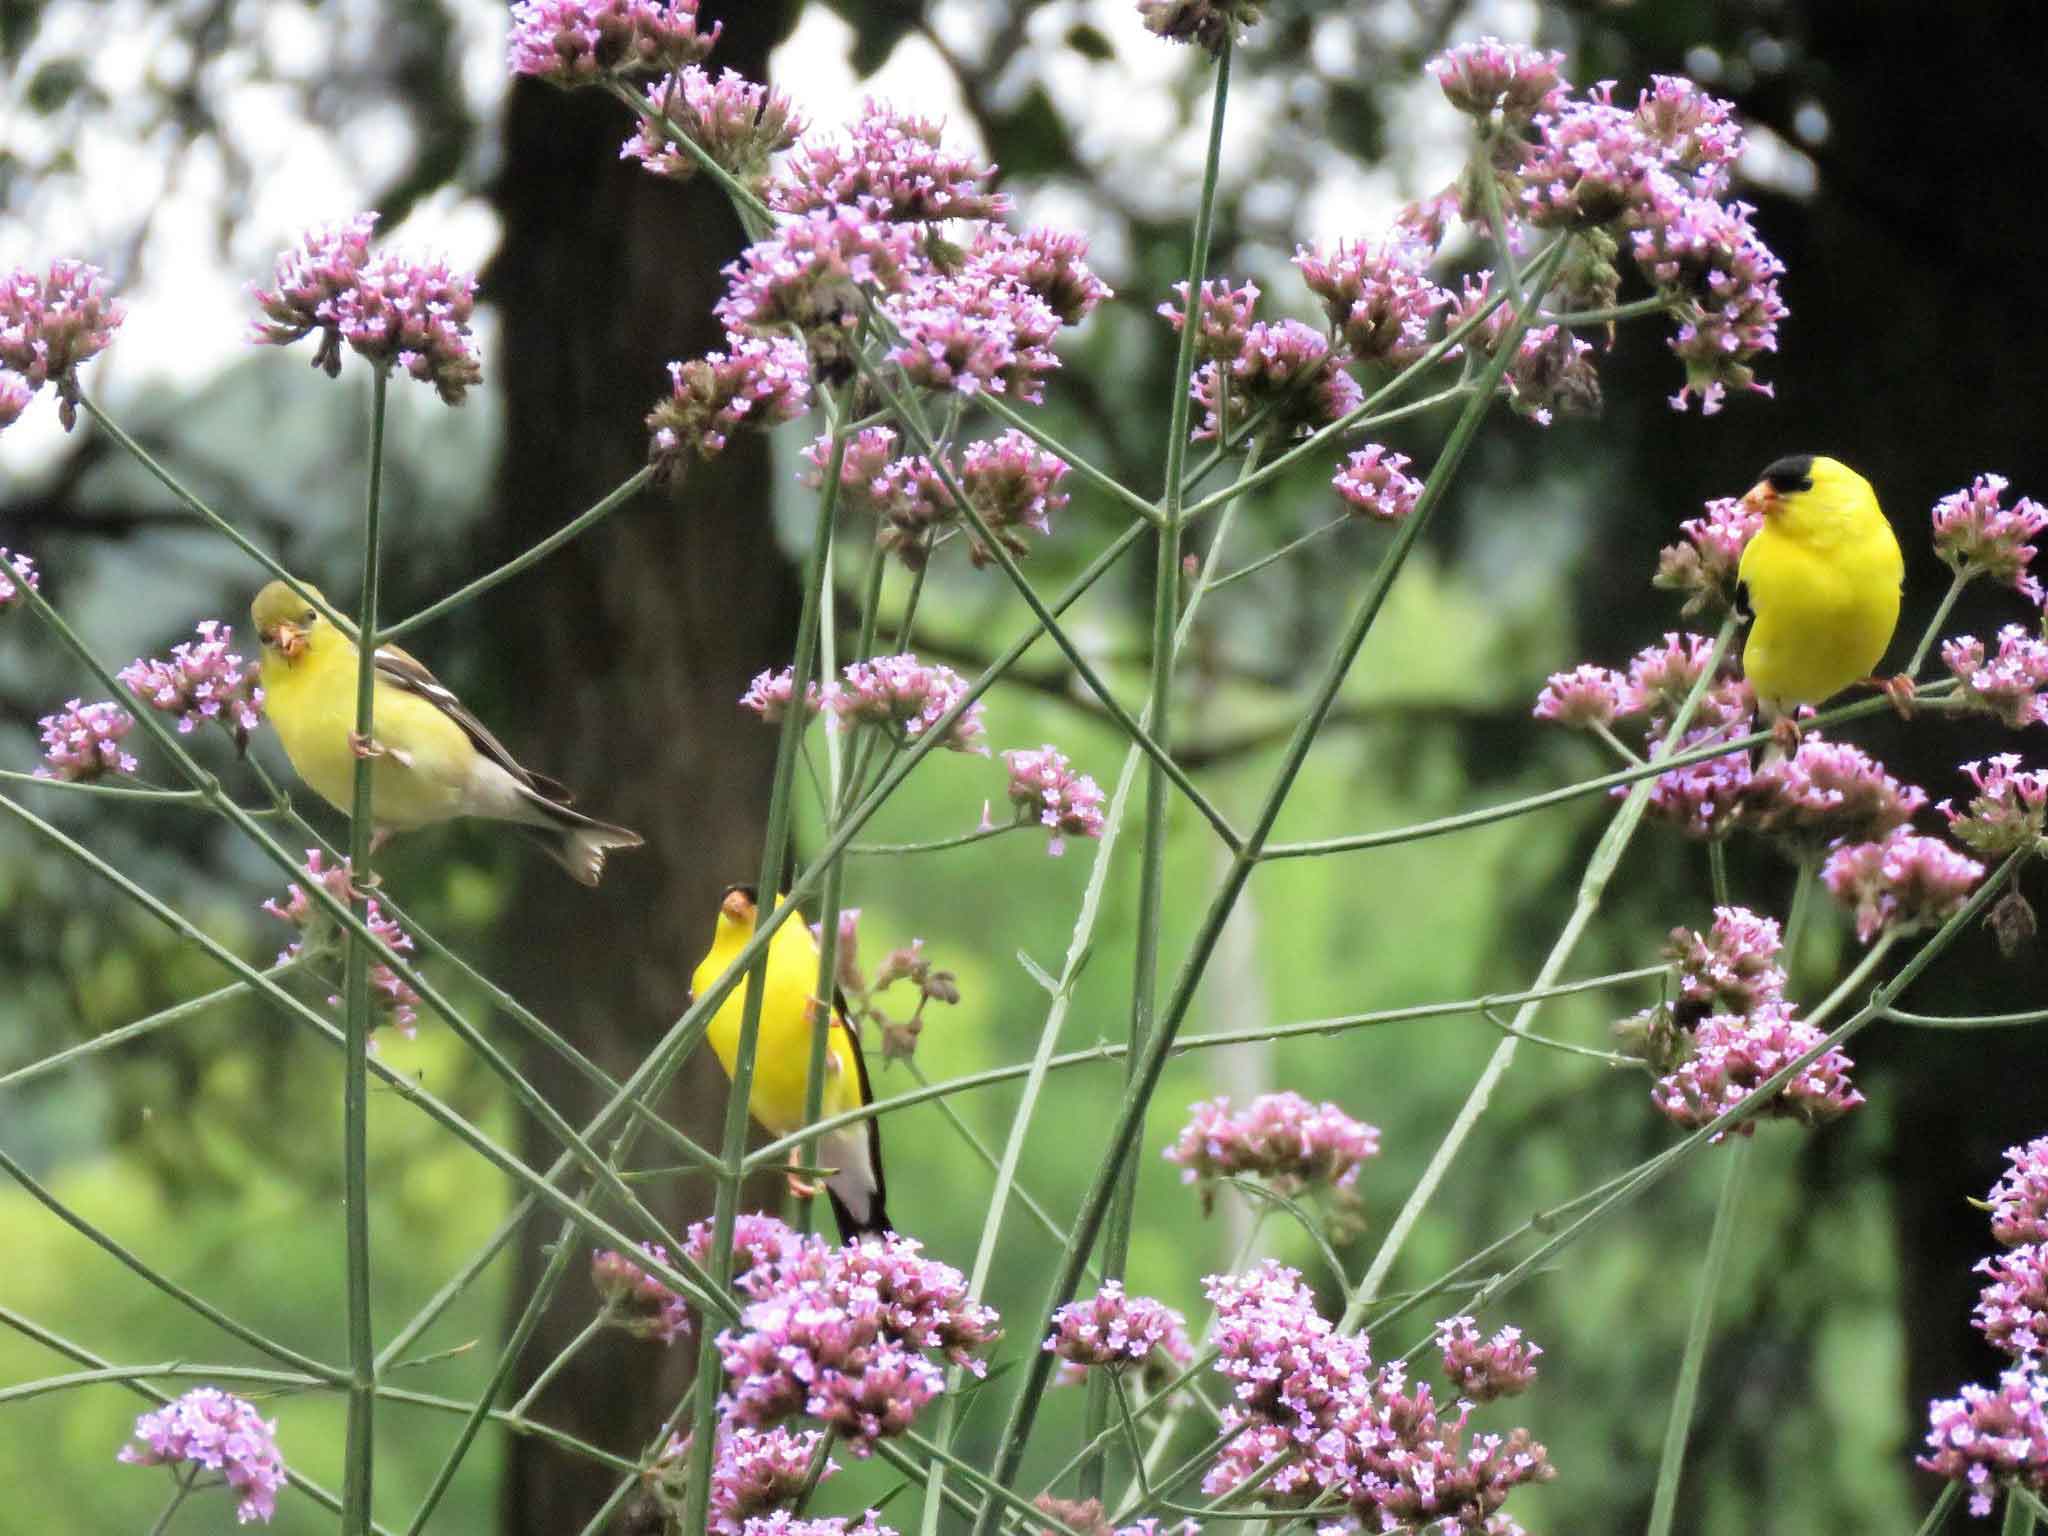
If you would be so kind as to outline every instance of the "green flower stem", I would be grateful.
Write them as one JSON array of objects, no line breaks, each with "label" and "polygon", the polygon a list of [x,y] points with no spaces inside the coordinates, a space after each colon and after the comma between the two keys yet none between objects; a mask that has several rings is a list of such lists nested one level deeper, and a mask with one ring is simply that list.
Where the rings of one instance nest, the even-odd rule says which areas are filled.
[{"label": "green flower stem", "polygon": [[1671,301],[1661,296],[1644,298],[1586,310],[1556,314],[1545,313],[1538,317],[1543,324],[1557,324],[1569,327],[1581,327],[1664,314],[1672,308]]},{"label": "green flower stem", "polygon": [[1707,845],[1711,887],[1716,906],[1728,906],[1732,904],[1727,864],[1725,839],[1720,837],[1709,838]]},{"label": "green flower stem", "polygon": [[[555,1378],[609,1323],[608,1309],[600,1308],[583,1330],[536,1375],[533,1381],[508,1411],[514,1418],[524,1418],[540,1395]],[[567,1252],[567,1244],[560,1244],[559,1249]]]},{"label": "green flower stem", "polygon": [[605,81],[605,88],[644,120],[658,125],[665,137],[685,151],[703,172],[724,190],[742,219],[750,239],[758,239],[774,225],[774,214],[754,191],[737,178],[660,111],[650,98],[613,76]]},{"label": "green flower stem", "polygon": [[[1444,445],[1410,516],[1405,520],[1351,617],[1276,771],[1252,831],[1233,859],[1196,933],[1121,1108],[1104,1155],[1073,1227],[1074,1241],[1061,1258],[1039,1320],[1040,1334],[1048,1330],[1051,1311],[1071,1300],[1081,1274],[1081,1256],[1097,1237],[1112,1193],[1166,1059],[1222,931],[1350,670],[1406,561],[1443,498],[1518,347],[1528,316],[1567,248],[1562,240],[1546,249],[1533,266],[1532,291],[1521,298],[1481,376],[1481,382]],[[1006,1485],[1015,1478],[1036,1412],[1051,1375],[1051,1356],[1041,1353],[1029,1362],[998,1445],[995,1480]],[[994,1507],[985,1502],[975,1535],[985,1532]],[[1234,489],[1248,488],[1264,470],[1242,477]]]},{"label": "green flower stem", "polygon": [[30,787],[124,799],[188,805],[204,809],[203,797],[196,790],[176,790],[128,784],[65,780],[17,770],[0,770],[0,781],[23,784]]},{"label": "green flower stem", "polygon": [[[1182,518],[1191,520],[1217,508],[1228,498],[1259,487],[1279,477],[1304,458],[1326,453],[1337,439],[1371,422],[1382,403],[1400,393],[1415,379],[1449,355],[1490,321],[1495,311],[1514,299],[1514,291],[1505,286],[1341,419],[1292,445],[1246,482],[1211,493],[1186,507]],[[1570,236],[1560,236],[1538,254],[1530,269],[1553,275]],[[1457,389],[1470,388],[1469,383],[1461,383]]]},{"label": "green flower stem", "polygon": [[830,1455],[836,1440],[836,1426],[828,1424],[821,1433],[806,1470],[804,1481],[791,1501],[791,1513],[794,1518],[801,1518],[826,1472]]},{"label": "green flower stem", "polygon": [[[380,1373],[388,1369],[461,1297],[504,1248],[521,1232],[535,1205],[535,1196],[522,1195],[494,1233],[385,1345],[377,1360]],[[565,1224],[565,1235],[559,1240],[565,1245],[574,1232],[574,1224]],[[577,1202],[586,1205],[590,1196],[587,1191]]]},{"label": "green flower stem", "polygon": [[[1355,1330],[1366,1308],[1375,1300],[1407,1238],[1442,1181],[1515,1056],[1519,1041],[1511,1032],[1500,1041],[1382,1241],[1360,1285],[1349,1299],[1340,1327]],[[1607,887],[1647,809],[1654,780],[1646,778],[1635,783],[1587,862],[1572,912],[1539,971],[1531,990],[1552,986],[1597,912]],[[1666,758],[1669,748],[1683,737],[1736,633],[1737,621],[1731,616],[1723,625],[1708,660],[1676,714],[1663,746],[1651,756],[1653,768]],[[1516,1030],[1526,1030],[1543,1003],[1539,998],[1520,1004],[1513,1022]]]},{"label": "green flower stem", "polygon": [[1917,679],[1940,633],[1962,592],[1976,574],[1966,568],[1955,573],[1933,616],[1918,642],[1904,671],[1904,676]]},{"label": "green flower stem", "polygon": [[[932,438],[915,419],[915,414],[864,358],[860,363],[862,374],[882,396],[898,406],[907,437],[930,462],[950,501],[987,547],[996,565],[1001,569],[1080,678],[1127,737],[1138,744],[1200,812],[1234,853],[1242,846],[1242,838],[1159,743],[1121,703],[1065,630],[978,510],[968,500]],[[1159,598],[1168,602],[1178,578],[1173,586]]]},{"label": "green flower stem", "polygon": [[1074,475],[1153,526],[1162,524],[1162,514],[1156,506],[1044,429],[1035,418],[1018,411],[999,396],[983,393],[976,402],[980,408],[1063,460]]},{"label": "green flower stem", "polygon": [[1806,854],[1797,864],[1787,918],[1782,932],[1781,951],[1785,971],[1789,977],[1796,978],[1798,973],[1799,950],[1809,924],[1819,884],[1814,857]]},{"label": "green flower stem", "polygon": [[1498,177],[1493,164],[1494,153],[1505,133],[1504,127],[1496,125],[1487,132],[1471,165],[1470,179],[1479,183],[1484,214],[1509,291],[1520,291],[1521,280],[1502,208]]},{"label": "green flower stem", "polygon": [[162,1536],[168,1529],[172,1519],[193,1488],[198,1472],[196,1465],[189,1473],[181,1476],[174,1473],[175,1492],[171,1500],[151,1527],[148,1536]]},{"label": "green flower stem", "polygon": [[[373,1417],[377,1384],[376,1351],[371,1305],[369,1190],[367,1163],[368,1080],[367,1057],[372,1001],[369,988],[370,950],[361,937],[351,934],[346,941],[344,968],[343,1189],[345,1233],[346,1325],[350,1371],[343,1485],[342,1536],[362,1536],[371,1518],[374,1463]],[[363,539],[363,572],[360,605],[355,730],[362,742],[374,742],[373,710],[381,556],[381,501],[388,366],[373,370],[369,457]],[[360,754],[355,763],[350,829],[351,904],[358,919],[367,922],[369,899],[363,888],[375,879],[370,863],[373,837],[373,760]]]},{"label": "green flower stem", "polygon": [[1644,761],[1641,755],[1619,739],[1608,725],[1594,721],[1590,727],[1593,734],[1610,748],[1623,762],[1639,767]]},{"label": "green flower stem", "polygon": [[1055,1536],[1085,1536],[1071,1525],[1048,1513],[1040,1510],[1030,1501],[992,1478],[978,1467],[956,1456],[913,1430],[907,1430],[900,1438],[926,1457],[930,1466],[941,1466],[983,1494],[990,1503],[983,1506],[984,1515],[991,1504],[999,1505],[1028,1522],[1028,1528],[1035,1534],[1042,1532]]},{"label": "green flower stem", "polygon": [[[1315,841],[1275,844],[1262,851],[1261,859],[1274,860],[1360,851],[1444,835],[1522,816],[1529,812],[1598,794],[1682,767],[1762,746],[1772,740],[1770,731],[1758,731],[1729,741],[1684,751],[1646,763],[1492,807],[1392,829]],[[1889,711],[1892,705],[1881,696],[1828,710],[1807,723],[1809,729],[1854,720]],[[1951,681],[1945,680],[1921,691],[1917,701],[1922,705],[1945,700],[1954,690]]]},{"label": "green flower stem", "polygon": [[276,578],[285,581],[295,593],[344,630],[353,633],[354,623],[301,583],[274,558],[203,501],[122,428],[90,398],[81,394],[78,401],[88,416],[180,502]]},{"label": "green flower stem", "polygon": [[1493,1009],[1484,1009],[1481,1015],[1503,1035],[1561,1053],[1597,1061],[1607,1066],[1629,1070],[1646,1070],[1646,1065],[1641,1058],[1618,1052],[1605,1051],[1542,1035],[1523,1028],[1499,1016]]},{"label": "green flower stem", "polygon": [[382,631],[379,639],[388,643],[465,605],[490,590],[525,571],[617,510],[647,485],[653,477],[653,468],[644,466],[584,512],[519,555]]},{"label": "green flower stem", "polygon": [[1929,1511],[1928,1515],[1916,1532],[1914,1536],[1935,1536],[1942,1530],[1961,1496],[1962,1484],[1952,1480],[1947,1483]]},{"label": "green flower stem", "polygon": [[313,1358],[242,1324],[153,1267],[109,1234],[62,1203],[5,1150],[0,1148],[0,1168],[31,1197],[74,1230],[150,1284],[230,1336],[268,1356],[328,1385],[347,1384],[350,1374]]},{"label": "green flower stem", "polygon": [[2001,1536],[2032,1536],[2039,1519],[2048,1515],[2048,1504],[2044,1504],[2031,1490],[2016,1480],[2007,1479],[2004,1484],[2007,1494],[2001,1525]]},{"label": "green flower stem", "polygon": [[[0,1075],[0,1092],[21,1086],[85,1058],[205,1014],[217,1006],[246,994],[251,989],[246,982],[236,981],[160,1011]],[[302,963],[296,959],[273,966],[261,973],[274,981],[290,974]]]},{"label": "green flower stem", "polygon": [[1681,1364],[1677,1387],[1673,1397],[1647,1531],[1649,1536],[1669,1536],[1707,1344],[1712,1331],[1714,1313],[1734,1242],[1735,1220],[1745,1176],[1753,1151],[1753,1137],[1738,1137],[1730,1152]]},{"label": "green flower stem", "polygon": [[1013,822],[985,827],[978,827],[965,833],[926,841],[892,844],[857,844],[849,846],[844,852],[849,856],[862,857],[907,855],[958,848],[1023,829],[1032,824],[1027,822]]},{"label": "green flower stem", "polygon": [[686,1392],[650,1441],[633,1473],[621,1479],[583,1528],[579,1536],[595,1536],[615,1530],[610,1522],[614,1512],[636,1488],[643,1486],[652,1469],[664,1456],[675,1431],[692,1410],[695,1396]]},{"label": "green flower stem", "polygon": [[[94,1371],[119,1371],[110,1362],[87,1349],[1,1304],[0,1324]],[[333,1493],[287,1466],[286,1477],[288,1484],[336,1515],[342,1511],[342,1501]],[[173,1400],[170,1396],[125,1371],[110,1379],[158,1408]],[[372,1525],[375,1536],[393,1536],[384,1526]]]},{"label": "green flower stem", "polygon": [[[1175,1058],[1200,1049],[1265,1043],[1271,1040],[1307,1036],[1333,1037],[1354,1029],[1482,1013],[1489,1009],[1609,988],[1668,975],[1669,965],[1659,965],[1498,995],[1232,1031],[1216,1031],[1178,1038],[1168,1053]],[[925,1089],[907,1091],[821,1120],[815,1130],[828,1131],[944,1096],[1033,1075],[1035,1063],[1018,1063],[942,1080]],[[1105,1041],[1088,1048],[1045,1058],[1047,1071],[1118,1060],[1129,1051],[1126,1043]],[[750,1172],[790,1153],[805,1133],[799,1132],[774,1140],[749,1154],[744,1165]],[[1071,975],[1063,973],[1060,996],[1065,998],[1079,967]],[[1070,951],[1085,954],[1086,942]]]},{"label": "green flower stem", "polygon": [[2048,1010],[1994,1015],[1959,1016],[1935,1016],[1890,1009],[1884,1015],[1890,1021],[1914,1028],[1965,1030],[2033,1025],[2048,1023]]},{"label": "green flower stem", "polygon": [[1341,516],[1328,521],[1293,539],[1277,549],[1208,583],[1212,590],[1237,582],[1283,559],[1311,543],[1339,529],[1358,525],[1359,519],[1349,516]]},{"label": "green flower stem", "polygon": [[[1202,184],[1197,199],[1174,372],[1164,474],[1163,522],[1170,529],[1180,522],[1183,500],[1182,474],[1188,442],[1188,426],[1192,405],[1189,386],[1194,372],[1195,345],[1200,329],[1202,284],[1207,272],[1224,139],[1224,131],[1234,50],[1227,28],[1223,46],[1218,52]],[[1154,600],[1170,609],[1173,586],[1163,587]]]},{"label": "green flower stem", "polygon": [[[726,1173],[719,1178],[713,1211],[710,1262],[713,1287],[722,1294],[731,1281],[733,1241],[765,989],[768,951],[758,942],[734,962],[747,980],[721,1144]],[[830,578],[830,554],[853,390],[848,389],[828,404],[830,447],[804,580],[802,605],[792,662],[792,698],[803,700],[818,646],[822,590]],[[718,1398],[723,1376],[715,1329],[701,1327],[682,1530],[695,1532],[704,1529],[713,1459]],[[791,707],[782,719],[757,888],[764,906],[780,888],[791,831],[794,778],[800,741],[807,719],[802,708]],[[777,909],[795,909],[794,892]],[[762,939],[764,926],[757,912],[756,939]]]},{"label": "green flower stem", "polygon": [[[236,974],[289,1016],[303,1022],[331,1044],[343,1046],[346,1037],[328,1019],[230,951],[185,917],[58,829],[1,795],[0,810],[17,818],[72,859],[106,881],[170,929]],[[634,1247],[634,1240],[595,1212],[565,1196],[552,1185],[575,1165],[566,1153],[546,1177],[536,1173],[412,1079],[371,1058],[368,1069],[399,1096],[411,1102],[507,1176],[593,1236],[619,1248]],[[707,1291],[672,1267],[649,1259],[642,1266],[702,1309],[707,1306],[723,1321],[736,1317],[736,1310],[725,1294]]]}]

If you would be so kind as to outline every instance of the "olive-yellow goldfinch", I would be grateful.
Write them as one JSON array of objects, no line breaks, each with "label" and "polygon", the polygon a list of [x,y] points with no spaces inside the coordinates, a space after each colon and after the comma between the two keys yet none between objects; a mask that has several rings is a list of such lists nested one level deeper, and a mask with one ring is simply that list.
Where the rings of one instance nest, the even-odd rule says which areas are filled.
[{"label": "olive-yellow goldfinch", "polygon": [[[799,914],[778,927],[769,944],[749,1109],[754,1119],[776,1137],[793,1133],[805,1125],[806,1093],[818,1009],[819,948]],[[878,1124],[872,1117],[825,1133],[819,1139],[819,1157],[832,1169],[825,1185],[844,1241],[889,1230]],[[872,1102],[872,1091],[857,1036],[835,996],[821,1106],[824,1116],[839,1114]],[[726,969],[754,935],[758,901],[753,887],[733,886],[723,896],[710,949],[692,975],[693,990],[701,995]],[[730,1078],[735,1066],[750,979],[729,993],[708,1025],[708,1039]]]},{"label": "olive-yellow goldfinch", "polygon": [[284,582],[275,580],[259,591],[250,613],[261,644],[265,709],[296,772],[314,791],[345,812],[352,805],[357,757],[373,758],[372,813],[377,838],[465,815],[508,822],[535,840],[575,878],[588,886],[598,884],[609,849],[639,847],[639,834],[571,811],[565,787],[525,768],[424,666],[395,646],[380,646],[375,657],[372,742],[355,735],[359,657],[356,643]]},{"label": "olive-yellow goldfinch", "polygon": [[1738,574],[1753,621],[1743,650],[1744,671],[1769,718],[1787,718],[1802,704],[1818,704],[1854,682],[1870,677],[1889,645],[1898,617],[1903,566],[1899,544],[1868,480],[1835,459],[1801,453],[1774,461],[1741,502],[1764,522],[1744,550]]}]

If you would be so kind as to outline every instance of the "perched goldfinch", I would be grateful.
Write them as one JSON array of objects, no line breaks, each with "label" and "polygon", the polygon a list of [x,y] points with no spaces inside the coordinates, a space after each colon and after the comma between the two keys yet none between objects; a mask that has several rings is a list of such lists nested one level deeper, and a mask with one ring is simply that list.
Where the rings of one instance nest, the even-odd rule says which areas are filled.
[{"label": "perched goldfinch", "polygon": [[[799,914],[778,927],[769,945],[749,1110],[758,1123],[778,1137],[803,1127],[817,1003],[819,948]],[[871,1118],[825,1133],[818,1142],[821,1162],[835,1170],[825,1182],[843,1241],[889,1230],[878,1123]],[[873,1101],[860,1044],[836,995],[821,1104],[824,1116],[842,1113]],[[733,886],[723,895],[711,947],[693,974],[692,989],[701,995],[723,972],[755,934],[757,899],[754,887]],[[708,1039],[730,1078],[734,1071],[749,981],[727,996],[708,1025]]]},{"label": "perched goldfinch", "polygon": [[[1801,453],[1774,461],[1741,503],[1764,517],[1763,525],[1744,550],[1738,573],[1745,604],[1754,618],[1743,651],[1743,667],[1768,719],[1788,721],[1799,706],[1821,703],[1856,681],[1869,679],[1890,644],[1899,612],[1903,565],[1899,544],[1868,480],[1835,459]],[[1897,701],[1904,684],[1885,685]]]},{"label": "perched goldfinch", "polygon": [[521,766],[501,743],[420,663],[395,646],[380,647],[375,658],[372,741],[364,742],[354,733],[359,667],[357,644],[283,582],[274,580],[258,593],[250,613],[261,644],[265,709],[296,772],[315,792],[345,812],[352,806],[356,758],[373,758],[373,818],[376,838],[462,816],[506,821],[537,842],[582,884],[598,885],[608,850],[642,846],[639,834],[569,810],[566,788]]}]

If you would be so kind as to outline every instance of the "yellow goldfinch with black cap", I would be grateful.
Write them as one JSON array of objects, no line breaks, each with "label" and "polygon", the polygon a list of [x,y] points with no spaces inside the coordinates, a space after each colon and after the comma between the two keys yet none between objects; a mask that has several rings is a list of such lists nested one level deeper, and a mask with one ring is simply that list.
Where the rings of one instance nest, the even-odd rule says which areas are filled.
[{"label": "yellow goldfinch with black cap", "polygon": [[[799,914],[779,926],[769,943],[749,1108],[754,1119],[774,1136],[785,1136],[803,1128],[815,1023],[822,1005],[815,997],[819,976],[819,946]],[[878,1123],[871,1117],[825,1133],[819,1140],[819,1160],[833,1170],[824,1183],[843,1241],[889,1230]],[[835,990],[821,1109],[827,1118],[871,1103],[873,1096],[858,1037]],[[701,994],[720,976],[753,938],[759,910],[755,888],[737,884],[723,893],[711,947],[691,978],[694,993]],[[730,992],[708,1025],[708,1040],[730,1078],[734,1070],[750,983],[749,979]],[[791,1180],[800,1194],[811,1192]]]},{"label": "yellow goldfinch with black cap", "polygon": [[1800,705],[1821,703],[1860,679],[1879,683],[1899,701],[1911,694],[1903,679],[1884,684],[1871,676],[1890,643],[1899,613],[1903,563],[1899,544],[1868,480],[1838,460],[1802,453],[1782,458],[1767,467],[1741,503],[1764,521],[1744,550],[1739,568],[1743,602],[1754,618],[1743,651],[1743,668],[1766,715],[1796,747],[1798,731],[1791,718]]},{"label": "yellow goldfinch with black cap", "polygon": [[572,811],[565,787],[527,769],[420,663],[396,646],[381,646],[375,656],[372,741],[362,741],[355,732],[359,661],[357,644],[282,580],[261,589],[250,610],[261,645],[265,710],[296,772],[316,792],[345,813],[352,807],[356,759],[373,758],[372,813],[377,843],[392,834],[467,815],[510,823],[540,845],[582,884],[598,885],[609,850],[642,846],[640,834]]}]

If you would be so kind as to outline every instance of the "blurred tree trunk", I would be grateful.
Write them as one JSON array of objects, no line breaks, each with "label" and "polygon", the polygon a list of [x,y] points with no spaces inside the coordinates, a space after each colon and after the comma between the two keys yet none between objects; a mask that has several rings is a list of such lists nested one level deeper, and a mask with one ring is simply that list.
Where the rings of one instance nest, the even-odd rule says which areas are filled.
[{"label": "blurred tree trunk", "polygon": [[[792,648],[798,595],[769,518],[769,458],[760,440],[739,437],[721,461],[693,469],[680,503],[653,492],[487,600],[486,620],[504,666],[547,721],[549,770],[583,789],[590,811],[642,831],[648,847],[614,857],[603,887],[591,892],[528,860],[504,923],[505,967],[521,997],[613,1075],[624,1077],[686,1006],[690,973],[706,943],[719,889],[757,872],[775,738],[734,706],[750,675]],[[617,157],[631,119],[600,91],[566,93],[521,82],[508,105],[503,176],[495,191],[506,234],[485,282],[504,328],[500,349],[507,415],[493,558],[508,557],[566,521],[645,463],[644,415],[667,384],[666,363],[719,345],[709,308],[742,235],[720,192],[701,180],[677,189]],[[687,1386],[693,1353],[608,1334],[582,1352],[537,1404],[540,1416],[595,1444],[636,1455]],[[614,1487],[614,1475],[532,1439],[513,1439],[504,1488],[505,1530],[559,1536],[579,1530]],[[762,79],[784,5],[705,4],[726,26],[714,63]],[[521,1363],[527,1381],[589,1321],[594,1297],[576,1262]],[[724,1078],[702,1057],[685,1070],[663,1104],[664,1114],[704,1140],[715,1137]],[[531,1051],[523,1066],[573,1123],[593,1114],[599,1098],[546,1053]],[[534,1221],[518,1247],[515,1316],[544,1265],[557,1220]],[[708,1185],[646,1191],[675,1229],[708,1209]],[[524,1155],[542,1167],[559,1151],[547,1135],[528,1129]]]}]

